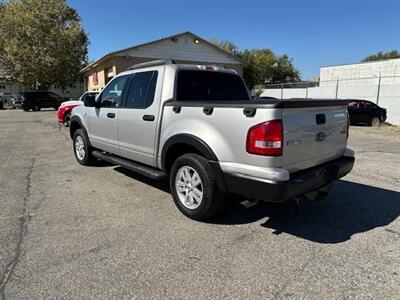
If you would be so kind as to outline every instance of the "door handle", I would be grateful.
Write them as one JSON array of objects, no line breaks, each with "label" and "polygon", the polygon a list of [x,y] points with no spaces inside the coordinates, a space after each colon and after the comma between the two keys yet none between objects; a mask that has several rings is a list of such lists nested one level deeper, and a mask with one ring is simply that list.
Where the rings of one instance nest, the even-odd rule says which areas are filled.
[{"label": "door handle", "polygon": [[144,115],[143,118],[144,121],[154,121],[155,120],[155,116],[153,115]]},{"label": "door handle", "polygon": [[115,118],[115,113],[107,113],[107,117],[110,118]]}]

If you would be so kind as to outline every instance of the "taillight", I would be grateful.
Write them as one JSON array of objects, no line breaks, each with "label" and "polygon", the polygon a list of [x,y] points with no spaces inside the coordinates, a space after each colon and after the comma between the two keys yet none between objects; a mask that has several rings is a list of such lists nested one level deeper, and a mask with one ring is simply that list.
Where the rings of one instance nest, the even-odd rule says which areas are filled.
[{"label": "taillight", "polygon": [[21,103],[23,103],[26,99],[25,95],[24,97],[23,95],[21,98]]},{"label": "taillight", "polygon": [[248,132],[246,145],[246,149],[248,153],[253,154],[269,156],[281,156],[283,152],[283,129],[282,120],[273,120],[267,122],[256,125],[250,128]]}]

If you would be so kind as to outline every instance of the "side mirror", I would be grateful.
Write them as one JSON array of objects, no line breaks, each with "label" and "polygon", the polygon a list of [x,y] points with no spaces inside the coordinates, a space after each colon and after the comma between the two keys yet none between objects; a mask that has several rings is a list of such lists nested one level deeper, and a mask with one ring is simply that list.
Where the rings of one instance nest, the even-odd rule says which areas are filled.
[{"label": "side mirror", "polygon": [[84,100],[84,106],[89,107],[95,107],[95,96],[86,96]]},{"label": "side mirror", "polygon": [[96,108],[100,108],[101,107],[101,103],[99,98],[97,101],[94,101],[94,107]]}]

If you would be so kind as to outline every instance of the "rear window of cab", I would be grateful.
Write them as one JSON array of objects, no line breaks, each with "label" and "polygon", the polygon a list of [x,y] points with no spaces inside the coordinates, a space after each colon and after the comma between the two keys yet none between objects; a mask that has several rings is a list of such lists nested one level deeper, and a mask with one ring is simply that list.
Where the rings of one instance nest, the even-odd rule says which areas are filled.
[{"label": "rear window of cab", "polygon": [[246,87],[240,76],[230,73],[209,71],[185,70],[181,70],[178,72],[177,83],[177,90],[176,101],[229,101],[250,100]]}]

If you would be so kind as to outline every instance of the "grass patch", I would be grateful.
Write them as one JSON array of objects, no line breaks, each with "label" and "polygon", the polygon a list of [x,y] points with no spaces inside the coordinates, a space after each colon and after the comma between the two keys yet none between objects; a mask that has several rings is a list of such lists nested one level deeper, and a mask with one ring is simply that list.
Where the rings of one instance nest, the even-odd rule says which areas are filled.
[{"label": "grass patch", "polygon": [[378,126],[374,126],[374,128],[384,130],[392,131],[396,132],[400,132],[400,126],[398,125],[392,125],[387,123],[383,123],[385,124],[382,124]]}]

